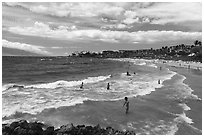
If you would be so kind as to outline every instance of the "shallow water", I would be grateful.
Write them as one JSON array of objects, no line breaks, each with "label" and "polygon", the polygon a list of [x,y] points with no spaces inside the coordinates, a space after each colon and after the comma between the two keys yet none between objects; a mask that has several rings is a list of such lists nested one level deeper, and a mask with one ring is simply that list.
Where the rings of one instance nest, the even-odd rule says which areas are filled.
[{"label": "shallow water", "polygon": [[[190,125],[194,122],[192,119],[186,116],[186,112],[191,109],[185,102],[186,99],[195,100],[200,100],[198,96],[193,94],[193,89],[188,85],[183,83],[186,77],[163,67],[162,70],[152,61],[132,59],[96,59],[68,58],[64,57],[58,58],[42,58],[9,58],[3,59],[3,82],[2,93],[3,103],[2,118],[3,122],[10,122],[17,119],[38,120],[42,121],[48,124],[58,126],[69,123],[94,125],[99,124],[104,127],[111,126],[117,129],[124,130],[132,130],[139,134],[175,134],[179,129],[179,125],[183,123]],[[125,96],[129,97],[130,105],[130,111],[128,115],[124,114],[123,99]],[[79,88],[82,82],[84,83],[83,90]],[[107,90],[107,83],[110,83],[110,90]],[[126,76],[126,71],[130,72],[131,76]],[[10,73],[15,70],[16,73]],[[160,79],[160,84],[157,83]]]}]

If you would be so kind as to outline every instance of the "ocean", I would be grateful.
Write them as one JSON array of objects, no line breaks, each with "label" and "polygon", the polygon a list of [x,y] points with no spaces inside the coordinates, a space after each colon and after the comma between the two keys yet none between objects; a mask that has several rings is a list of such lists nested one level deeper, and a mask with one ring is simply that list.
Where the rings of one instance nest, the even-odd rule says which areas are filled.
[{"label": "ocean", "polygon": [[[202,81],[202,71],[191,71],[178,68],[172,68],[168,67],[164,64],[159,64],[157,60],[131,59],[109,59],[87,58],[59,57],[2,57],[2,123],[8,123],[22,119],[30,121],[40,121],[46,124],[58,127],[65,124],[72,123],[75,125],[79,124],[94,125],[100,124],[103,127],[111,126],[116,129],[121,130],[126,130],[135,131],[136,134],[146,135],[179,134],[202,134],[202,85],[197,84],[188,79],[192,78]],[[125,114],[125,107],[123,109],[124,97],[128,97],[130,104],[129,114]],[[110,86],[110,90],[106,90],[108,82]],[[131,74],[127,77],[127,70]],[[83,81],[83,88],[80,87]]]}]

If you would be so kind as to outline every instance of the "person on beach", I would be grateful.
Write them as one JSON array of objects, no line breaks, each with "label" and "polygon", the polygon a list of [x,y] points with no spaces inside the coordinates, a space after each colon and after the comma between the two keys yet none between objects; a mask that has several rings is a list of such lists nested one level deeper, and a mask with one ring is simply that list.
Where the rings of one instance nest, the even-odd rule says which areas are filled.
[{"label": "person on beach", "polygon": [[160,78],[158,81],[158,84],[160,84]]},{"label": "person on beach", "polygon": [[111,89],[110,88],[110,84],[108,82],[107,86],[107,90]]},{"label": "person on beach", "polygon": [[131,76],[128,71],[127,72],[127,76]]},{"label": "person on beach", "polygon": [[129,102],[127,97],[123,98],[125,99],[125,101],[123,105],[123,108],[125,105],[126,109],[126,114],[128,114],[129,108]]},{"label": "person on beach", "polygon": [[83,89],[83,81],[80,87],[80,89]]}]

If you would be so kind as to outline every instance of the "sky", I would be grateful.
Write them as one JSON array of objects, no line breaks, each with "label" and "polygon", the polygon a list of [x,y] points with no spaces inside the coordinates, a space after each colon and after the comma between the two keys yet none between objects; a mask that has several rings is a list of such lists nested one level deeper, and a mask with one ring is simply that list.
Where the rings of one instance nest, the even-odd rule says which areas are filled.
[{"label": "sky", "polygon": [[99,52],[105,50],[130,50],[156,48],[160,48],[163,46],[173,46],[179,44],[193,44],[194,40],[202,40],[202,5],[198,2],[148,2],[108,2],[104,3],[100,2],[69,2],[65,3],[59,2],[56,3],[52,2],[35,2],[22,3],[18,2],[3,2],[2,7],[2,55],[10,55],[9,50],[15,51],[16,54],[21,53],[24,51],[31,55],[36,55],[36,54],[52,56],[65,56],[77,51],[90,51]]}]

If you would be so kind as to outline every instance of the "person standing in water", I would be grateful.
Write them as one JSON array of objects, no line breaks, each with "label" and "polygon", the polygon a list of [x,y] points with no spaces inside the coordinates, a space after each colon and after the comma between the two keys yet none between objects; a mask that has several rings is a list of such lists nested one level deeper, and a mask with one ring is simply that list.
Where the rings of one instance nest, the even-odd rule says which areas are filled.
[{"label": "person standing in water", "polygon": [[107,90],[111,89],[110,88],[110,84],[108,82],[107,86]]},{"label": "person standing in water", "polygon": [[127,76],[131,76],[129,72],[127,70]]},{"label": "person standing in water", "polygon": [[83,81],[80,87],[80,89],[83,89]]},{"label": "person standing in water", "polygon": [[123,108],[125,105],[126,109],[126,115],[128,113],[129,109],[129,102],[127,97],[123,98],[125,99],[125,101],[123,105]]}]

